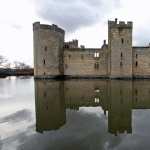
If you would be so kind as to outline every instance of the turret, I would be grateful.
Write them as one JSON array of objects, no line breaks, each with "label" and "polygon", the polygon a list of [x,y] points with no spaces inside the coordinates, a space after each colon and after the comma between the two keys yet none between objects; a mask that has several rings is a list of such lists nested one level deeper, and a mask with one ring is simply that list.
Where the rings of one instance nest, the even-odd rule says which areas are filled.
[{"label": "turret", "polygon": [[34,72],[35,78],[50,78],[62,76],[64,72],[63,67],[63,48],[65,31],[57,26],[58,25],[50,25],[40,24],[40,22],[35,22],[33,25],[33,32],[34,50]]},{"label": "turret", "polygon": [[67,42],[64,43],[64,48],[78,48],[78,40],[74,39],[76,40],[74,40]]},{"label": "turret", "polygon": [[126,23],[123,21],[119,21],[119,24],[116,18],[115,21],[108,21],[108,41],[109,57],[108,64],[109,62],[108,73],[111,78],[132,78],[132,26],[133,26],[132,22],[128,22]]}]

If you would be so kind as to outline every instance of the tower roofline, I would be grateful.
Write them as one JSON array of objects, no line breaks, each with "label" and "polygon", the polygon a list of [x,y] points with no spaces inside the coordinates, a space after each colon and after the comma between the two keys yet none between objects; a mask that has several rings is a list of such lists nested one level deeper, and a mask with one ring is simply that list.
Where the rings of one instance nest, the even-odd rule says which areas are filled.
[{"label": "tower roofline", "polygon": [[127,23],[124,21],[120,21],[118,22],[116,18],[115,21],[108,20],[108,26],[110,27],[119,28],[123,27],[121,28],[132,28],[133,24],[133,22],[131,21],[127,21]]},{"label": "tower roofline", "polygon": [[40,22],[36,22],[34,23],[33,24],[33,30],[40,29],[47,29],[52,31],[59,32],[64,34],[65,32],[63,29],[54,24],[50,25],[44,24],[40,24]]}]

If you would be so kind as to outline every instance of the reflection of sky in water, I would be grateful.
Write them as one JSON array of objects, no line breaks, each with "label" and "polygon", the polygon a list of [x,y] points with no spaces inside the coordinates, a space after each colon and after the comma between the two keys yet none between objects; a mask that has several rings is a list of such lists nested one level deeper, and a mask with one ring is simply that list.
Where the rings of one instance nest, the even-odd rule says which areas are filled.
[{"label": "reflection of sky in water", "polygon": [[34,81],[32,78],[26,79],[21,79],[17,78],[12,80],[8,79],[0,79],[0,150],[49,150],[47,149],[54,150],[105,150],[148,150],[150,146],[149,137],[150,139],[150,112],[148,109],[144,110],[138,109],[132,111],[132,134],[121,134],[117,136],[112,134],[108,133],[108,115],[104,115],[103,109],[99,106],[95,107],[80,107],[79,110],[66,109],[66,122],[60,129],[56,130],[47,131],[40,133],[35,132],[36,129],[35,124],[35,113],[34,90]]},{"label": "reflection of sky in water", "polygon": [[7,79],[1,79],[0,82],[0,104],[1,102],[0,109],[0,116],[7,115],[5,114],[10,114],[17,111],[18,110],[20,110],[28,108],[33,110],[34,106],[34,87],[33,89],[34,83],[32,79],[26,79],[22,80],[18,78],[16,79],[10,80],[9,78]]},{"label": "reflection of sky in water", "polygon": [[16,79],[12,79],[6,78],[8,79],[0,79],[0,135],[2,148],[0,149],[13,149],[13,146],[18,145],[19,140],[22,135],[26,133],[27,129],[32,126],[32,130],[33,130],[35,122],[35,114],[34,109],[35,111],[34,100],[34,82],[32,78],[23,80],[18,78]]}]

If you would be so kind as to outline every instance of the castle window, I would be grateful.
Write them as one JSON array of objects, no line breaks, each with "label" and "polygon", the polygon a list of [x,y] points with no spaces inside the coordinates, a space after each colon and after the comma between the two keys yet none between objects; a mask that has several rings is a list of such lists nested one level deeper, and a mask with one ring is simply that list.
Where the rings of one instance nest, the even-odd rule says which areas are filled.
[{"label": "castle window", "polygon": [[96,68],[94,69],[99,69],[99,63],[95,63],[94,67]]},{"label": "castle window", "polygon": [[64,48],[68,49],[69,47],[70,46],[66,44],[65,46],[64,44]]},{"label": "castle window", "polygon": [[44,50],[47,51],[47,46],[46,47],[45,45]]},{"label": "castle window", "polygon": [[120,67],[124,66],[123,65],[122,61],[121,63],[120,61]]},{"label": "castle window", "polygon": [[122,59],[123,56],[122,51],[120,55],[121,59]]},{"label": "castle window", "polygon": [[138,66],[138,62],[136,60],[136,65],[135,63],[136,67]]},{"label": "castle window", "polygon": [[71,55],[69,54],[68,56],[70,60],[71,56]]},{"label": "castle window", "polygon": [[43,63],[45,66],[45,60],[44,58]]},{"label": "castle window", "polygon": [[124,39],[122,37],[121,39],[121,43],[123,44],[124,43]]},{"label": "castle window", "polygon": [[136,58],[138,58],[138,54],[136,54]]},{"label": "castle window", "polygon": [[95,58],[99,58],[99,53],[97,52],[95,52],[94,55]]},{"label": "castle window", "polygon": [[99,97],[95,97],[94,99],[95,103],[99,103],[100,101]]},{"label": "castle window", "polygon": [[98,93],[100,92],[100,89],[99,88],[95,88],[95,92]]},{"label": "castle window", "polygon": [[135,94],[137,97],[138,93],[138,90],[136,88],[135,90]]}]

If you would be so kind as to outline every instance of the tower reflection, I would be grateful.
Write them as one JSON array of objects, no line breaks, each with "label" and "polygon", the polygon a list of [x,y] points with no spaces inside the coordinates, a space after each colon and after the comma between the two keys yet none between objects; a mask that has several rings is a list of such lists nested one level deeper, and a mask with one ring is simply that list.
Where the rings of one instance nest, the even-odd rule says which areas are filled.
[{"label": "tower reflection", "polygon": [[68,108],[76,110],[83,106],[88,107],[92,107],[99,106],[103,109],[104,113],[108,112],[108,132],[116,135],[122,133],[132,133],[132,109],[150,109],[150,81],[143,81],[135,80],[137,81],[111,80],[71,80],[63,81],[41,80],[35,80],[35,93],[36,115],[36,131],[41,132],[48,130],[55,130],[59,128],[65,124],[66,120],[66,109]]},{"label": "tower reflection", "polygon": [[57,129],[64,124],[66,119],[65,113],[65,109],[64,92],[64,82],[49,82],[40,80],[35,82],[35,95],[36,113],[36,129],[38,132],[42,132],[45,130],[52,130]]}]

